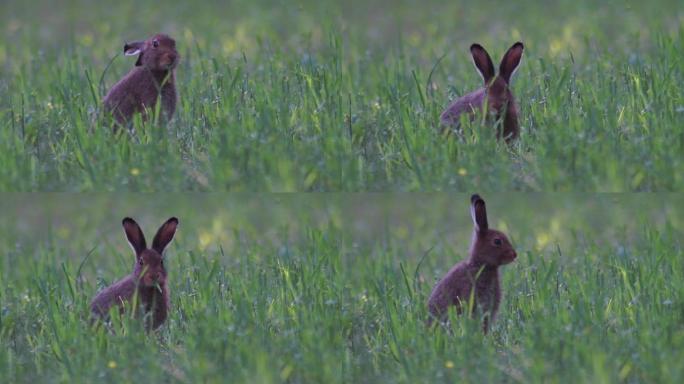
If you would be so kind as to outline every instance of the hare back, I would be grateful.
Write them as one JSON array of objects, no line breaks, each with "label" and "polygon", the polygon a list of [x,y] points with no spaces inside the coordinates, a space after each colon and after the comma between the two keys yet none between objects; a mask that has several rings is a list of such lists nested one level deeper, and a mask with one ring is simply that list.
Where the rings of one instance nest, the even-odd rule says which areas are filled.
[{"label": "hare back", "polygon": [[461,303],[467,303],[474,288],[474,308],[483,312],[496,312],[501,297],[498,274],[498,269],[494,268],[485,268],[465,262],[461,262],[452,268],[440,282],[436,285],[431,294],[428,303],[429,310],[432,315],[437,317],[441,316],[447,311],[449,306],[455,306],[458,312],[461,312]]},{"label": "hare back", "polygon": [[434,316],[441,317],[448,309],[448,307],[454,305],[460,314],[460,302],[467,300],[468,295],[472,288],[471,279],[468,278],[467,267],[466,262],[461,262],[453,267],[437,284],[434,288],[429,298],[428,305],[430,313]]},{"label": "hare back", "polygon": [[475,111],[481,109],[485,95],[485,87],[467,94],[453,101],[442,113],[440,119],[443,125],[454,125],[459,123],[460,117],[463,113],[474,114]]},{"label": "hare back", "polygon": [[123,304],[131,299],[135,293],[136,289],[136,283],[132,276],[127,276],[127,277],[118,281],[99,292],[93,300],[91,304],[91,311],[96,315],[102,317],[106,316],[113,305],[119,305],[123,310]]},{"label": "hare back", "polygon": [[120,124],[129,121],[135,113],[140,113],[148,109],[154,108],[161,92],[162,105],[162,109],[168,119],[173,115],[176,106],[177,92],[175,86],[175,80],[173,72],[168,74],[168,79],[165,79],[166,74],[157,74],[144,67],[135,67],[128,74],[112,87],[105,97],[103,102],[106,110],[112,113]]}]

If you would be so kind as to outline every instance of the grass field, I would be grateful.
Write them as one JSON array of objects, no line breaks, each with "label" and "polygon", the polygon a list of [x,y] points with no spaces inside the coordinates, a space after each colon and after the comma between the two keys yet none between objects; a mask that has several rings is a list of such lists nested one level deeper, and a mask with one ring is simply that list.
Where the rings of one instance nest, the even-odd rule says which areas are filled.
[{"label": "grass field", "polygon": [[[495,194],[486,196],[492,225],[507,230],[521,256],[503,270],[504,299],[498,320],[490,336],[483,337],[476,320],[458,319],[450,332],[425,328],[425,300],[434,282],[454,263],[465,256],[471,229],[467,195],[425,194],[231,195],[164,195],[154,199],[139,195],[110,195],[1,194],[0,203],[4,218],[0,223],[0,382],[393,382],[637,382],[680,383],[684,378],[684,295],[682,239],[684,200],[680,194],[619,195]],[[166,253],[173,305],[170,318],[157,336],[145,336],[138,321],[125,318],[115,322],[116,335],[88,326],[88,302],[100,287],[129,272],[134,259],[120,228],[120,218],[133,213],[148,234],[170,215],[178,215],[181,223],[177,237]]]},{"label": "grass field", "polygon": [[[680,191],[684,189],[684,5],[678,0],[596,2],[587,0],[558,1],[542,6],[532,1],[479,1],[477,6],[459,1],[251,1],[164,2],[120,1],[115,5],[81,1],[6,1],[0,7],[0,191],[424,191],[445,190],[468,191]],[[183,60],[177,72],[181,103],[174,122],[167,126],[140,126],[134,136],[113,137],[108,123],[97,117],[104,92],[134,64],[120,54],[124,41],[144,38],[160,30],[176,37]],[[513,86],[521,105],[522,138],[511,148],[495,143],[492,126],[466,125],[461,136],[444,137],[437,125],[439,112],[451,99],[481,85],[467,54],[470,42],[482,42],[496,59],[517,39],[526,43],[525,58]]]},{"label": "grass field", "polygon": [[[550,2],[485,0],[476,2],[424,0],[168,1],[3,0],[0,4],[0,383],[50,382],[409,383],[460,382],[487,383],[684,383],[684,92],[684,6],[680,0],[563,0]],[[468,202],[474,191],[486,197],[491,225],[508,233],[520,257],[502,270],[503,303],[491,333],[483,336],[478,318],[452,318],[452,328],[426,328],[426,299],[436,281],[467,254],[472,229]],[[114,317],[111,331],[90,325],[89,303],[98,291],[132,271],[134,258],[120,227],[124,216],[134,216],[149,238],[163,221],[174,215],[181,219],[178,234],[166,253],[172,307],[167,321],[157,333],[146,333],[139,318]],[[176,75],[181,102],[170,124],[136,123],[131,132],[115,134],[100,108],[106,91],[133,66],[134,59],[122,55],[123,42],[144,39],[159,31],[175,37],[182,59]],[[496,60],[517,40],[525,42],[525,54],[512,86],[520,106],[521,138],[511,146],[496,141],[492,124],[465,120],[461,130],[447,135],[438,124],[440,112],[452,100],[482,85],[467,51],[472,42],[482,43]]]}]

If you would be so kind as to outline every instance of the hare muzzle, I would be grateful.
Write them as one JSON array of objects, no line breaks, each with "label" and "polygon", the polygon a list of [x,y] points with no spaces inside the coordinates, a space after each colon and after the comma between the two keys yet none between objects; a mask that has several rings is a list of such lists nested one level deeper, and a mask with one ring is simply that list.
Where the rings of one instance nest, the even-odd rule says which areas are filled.
[{"label": "hare muzzle", "polygon": [[506,254],[506,256],[504,260],[504,264],[507,264],[513,262],[517,257],[517,253],[513,250],[512,250]]},{"label": "hare muzzle", "polygon": [[162,57],[161,64],[162,66],[167,68],[168,69],[174,69],[177,64],[178,59],[178,55],[174,53],[171,53],[167,54]]}]

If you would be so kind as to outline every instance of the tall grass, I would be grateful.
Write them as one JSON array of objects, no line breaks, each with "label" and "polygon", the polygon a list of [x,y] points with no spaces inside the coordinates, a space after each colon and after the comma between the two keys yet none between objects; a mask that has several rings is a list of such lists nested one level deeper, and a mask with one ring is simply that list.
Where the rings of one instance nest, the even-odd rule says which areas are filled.
[{"label": "tall grass", "polygon": [[[162,196],[150,205],[148,198],[126,195],[117,200],[108,195],[69,196],[41,195],[34,202],[22,195],[3,195],[8,220],[2,220],[0,278],[0,382],[90,382],[94,381],[215,382],[682,382],[684,346],[681,223],[683,206],[681,196],[489,195],[490,221],[509,232],[521,257],[503,270],[504,301],[492,334],[483,336],[477,319],[455,319],[451,330],[425,328],[425,299],[437,278],[466,253],[470,227],[466,196],[414,195],[211,197],[195,205],[196,196]],[[114,320],[115,333],[89,327],[88,302],[99,288],[130,271],[132,258],[115,217],[134,211],[146,231],[164,221],[162,206],[173,206],[182,221],[177,238],[167,252],[173,308],[168,321],[158,334],[146,335],[139,321],[126,317]],[[273,211],[268,214],[253,214],[255,205]],[[538,207],[536,215],[522,215]]]},{"label": "tall grass", "polygon": [[[479,2],[477,7],[459,2],[380,1],[340,3],[331,1],[291,3],[240,1],[225,5],[212,1],[189,7],[185,2],[147,3],[123,1],[113,7],[87,2],[5,2],[0,7],[4,29],[0,49],[0,189],[7,191],[365,191],[404,190],[631,191],[679,191],[684,185],[684,103],[681,86],[684,81],[682,8],[678,1],[660,0],[649,5],[628,1],[603,6],[582,0],[548,3],[542,10],[536,2]],[[183,60],[177,74],[181,100],[174,123],[167,126],[138,126],[134,135],[115,136],[98,113],[104,92],[132,66],[132,60],[119,55],[123,41],[142,38],[162,30],[176,37]],[[496,60],[515,39],[526,42],[525,60],[512,86],[521,103],[522,138],[510,148],[493,140],[492,126],[467,125],[461,135],[445,136],[438,125],[439,112],[452,99],[481,85],[466,52],[471,41],[484,43]]]}]

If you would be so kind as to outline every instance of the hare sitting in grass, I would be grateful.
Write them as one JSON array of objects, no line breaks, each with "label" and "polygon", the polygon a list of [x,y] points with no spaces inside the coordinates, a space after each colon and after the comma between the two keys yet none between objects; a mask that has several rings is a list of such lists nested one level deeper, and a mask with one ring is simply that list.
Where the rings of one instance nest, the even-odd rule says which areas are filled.
[{"label": "hare sitting in grass", "polygon": [[449,308],[453,306],[459,314],[468,309],[470,304],[473,303],[473,310],[484,315],[483,329],[485,333],[494,321],[497,313],[501,298],[501,291],[499,279],[499,267],[513,261],[518,256],[505,234],[499,231],[489,228],[484,200],[478,194],[471,196],[471,212],[474,228],[468,259],[456,264],[435,286],[429,298],[428,305],[430,316],[429,324],[433,319],[444,320]]},{"label": "hare sitting in grass", "polygon": [[492,61],[486,50],[479,44],[471,45],[470,50],[474,64],[484,81],[484,86],[476,91],[467,94],[452,102],[441,115],[441,123],[445,126],[452,127],[459,124],[461,115],[466,113],[473,117],[476,111],[485,108],[494,115],[497,122],[503,119],[503,130],[497,131],[497,138],[503,137],[508,143],[519,137],[518,109],[510,88],[510,80],[520,64],[524,48],[523,43],[517,42],[507,51],[501,61],[497,75]]},{"label": "hare sitting in grass", "polygon": [[[164,266],[163,252],[167,245],[173,240],[179,221],[174,217],[166,221],[159,229],[153,240],[151,248],[147,248],[146,240],[141,229],[133,219],[125,218],[122,223],[127,238],[136,255],[136,262],[132,273],[99,292],[91,303],[91,311],[96,318],[106,319],[111,306],[118,306],[122,313],[126,305],[132,305],[137,295],[137,302],[142,308],[146,314],[152,314],[146,317],[146,328],[155,329],[162,325],[166,319],[169,307],[169,294],[167,284],[167,273]],[[130,308],[134,311],[139,308]]]},{"label": "hare sitting in grass", "polygon": [[124,125],[137,113],[143,113],[143,118],[147,119],[147,114],[154,110],[158,99],[161,98],[161,109],[166,119],[170,120],[174,114],[178,98],[175,83],[175,76],[174,71],[179,61],[180,57],[176,49],[176,42],[170,37],[163,34],[158,34],[144,41],[137,41],[124,44],[124,55],[138,55],[134,68],[117,83],[113,86],[104,99],[104,107],[107,112],[111,113],[119,124]]}]

